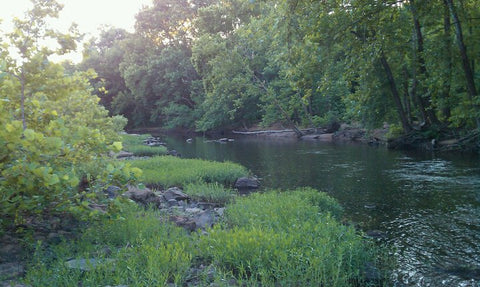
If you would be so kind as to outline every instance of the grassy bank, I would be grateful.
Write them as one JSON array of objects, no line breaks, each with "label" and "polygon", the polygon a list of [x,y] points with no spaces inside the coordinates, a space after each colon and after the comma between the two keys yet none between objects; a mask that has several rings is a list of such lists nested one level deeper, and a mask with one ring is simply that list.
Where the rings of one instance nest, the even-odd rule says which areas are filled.
[{"label": "grassy bank", "polygon": [[125,151],[133,153],[136,156],[152,156],[165,155],[167,152],[167,148],[163,146],[149,146],[144,144],[144,140],[150,137],[150,135],[142,135],[122,134],[121,137],[123,148]]},{"label": "grassy bank", "polygon": [[141,179],[145,184],[165,187],[176,186],[182,186],[189,183],[200,182],[214,183],[216,182],[230,187],[239,177],[248,175],[248,171],[240,165],[230,162],[218,162],[196,159],[183,159],[171,156],[159,156],[146,159],[141,159],[129,161],[133,167],[137,167],[143,170],[143,175]]},{"label": "grassy bank", "polygon": [[376,261],[376,249],[363,241],[353,228],[342,225],[334,218],[341,216],[341,209],[336,202],[324,194],[312,189],[300,189],[285,192],[272,191],[247,197],[238,197],[226,207],[224,221],[211,229],[206,234],[198,233],[189,234],[184,230],[169,223],[166,214],[158,210],[145,210],[129,202],[121,204],[121,218],[103,220],[88,227],[78,240],[65,242],[52,247],[38,243],[34,256],[24,281],[32,286],[166,286],[169,282],[179,286],[209,286],[212,282],[219,286],[366,286],[363,269],[367,265]]},{"label": "grassy bank", "polygon": [[243,166],[227,162],[223,163],[192,159],[183,159],[167,156],[158,156],[153,158],[130,161],[133,166],[143,169],[143,182],[165,187],[180,185],[193,200],[204,201],[226,206],[221,221],[205,232],[189,232],[170,223],[170,211],[163,209],[145,209],[121,197],[113,200],[115,211],[95,222],[88,224],[82,233],[71,239],[52,245],[39,241],[32,248],[32,257],[26,271],[23,283],[29,286],[168,286],[212,286],[269,286],[367,286],[365,268],[376,264],[378,253],[375,247],[364,241],[354,229],[339,223],[342,216],[342,208],[333,198],[316,190],[307,188],[288,191],[271,191],[253,194],[247,197],[237,196],[235,191],[224,186],[231,184],[236,178],[249,174]]}]

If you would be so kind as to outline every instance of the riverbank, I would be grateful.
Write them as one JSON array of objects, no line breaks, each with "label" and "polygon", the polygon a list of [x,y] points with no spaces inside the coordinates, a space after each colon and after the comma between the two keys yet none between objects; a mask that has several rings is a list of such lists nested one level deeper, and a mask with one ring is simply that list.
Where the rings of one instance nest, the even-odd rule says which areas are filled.
[{"label": "riverbank", "polygon": [[[343,213],[337,202],[325,194],[312,189],[299,189],[288,192],[272,191],[247,197],[239,196],[236,190],[228,187],[229,179],[220,180],[214,168],[208,168],[203,179],[173,187],[175,183],[164,181],[172,176],[158,176],[156,185],[162,189],[131,188],[127,191],[113,188],[107,193],[117,212],[96,222],[90,222],[69,237],[58,236],[56,242],[40,240],[29,246],[30,255],[22,273],[21,286],[146,286],[241,286],[245,284],[268,286],[278,284],[284,286],[302,282],[307,285],[313,282],[330,286],[360,286],[383,278],[374,266],[381,266],[377,261],[381,258],[374,247],[367,242],[352,228],[339,223]],[[202,160],[200,165],[208,167],[218,164],[223,174],[233,168],[221,164]],[[159,166],[149,164],[145,169],[179,172],[163,164]],[[159,160],[174,159],[174,165],[181,163],[184,159],[160,156]],[[187,175],[192,179],[199,176]]]}]

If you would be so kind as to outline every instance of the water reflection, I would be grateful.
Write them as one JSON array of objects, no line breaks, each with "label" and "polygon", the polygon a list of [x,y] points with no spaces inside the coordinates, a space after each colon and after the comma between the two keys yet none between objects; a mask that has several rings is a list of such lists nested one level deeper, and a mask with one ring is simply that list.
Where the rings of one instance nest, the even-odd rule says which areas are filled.
[{"label": "water reflection", "polygon": [[186,157],[196,157],[222,161],[229,160],[244,165],[261,178],[264,187],[287,189],[302,186],[311,186],[327,192],[341,202],[349,219],[355,222],[366,231],[376,230],[386,235],[385,241],[394,248],[398,267],[393,276],[398,286],[480,286],[480,162],[478,157],[468,156],[446,156],[438,157],[434,155],[396,152],[360,145],[343,145],[312,142],[298,142],[294,140],[260,140],[256,138],[244,138],[228,144],[206,143],[203,138],[197,138],[189,145],[184,139],[166,138],[167,143]]}]

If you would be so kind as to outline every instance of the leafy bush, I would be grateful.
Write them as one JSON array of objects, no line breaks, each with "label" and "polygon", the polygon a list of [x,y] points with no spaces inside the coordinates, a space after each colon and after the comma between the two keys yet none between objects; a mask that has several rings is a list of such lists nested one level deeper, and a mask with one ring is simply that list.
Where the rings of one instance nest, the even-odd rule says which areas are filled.
[{"label": "leafy bush", "polygon": [[184,186],[184,192],[190,196],[193,199],[197,201],[201,201],[223,205],[230,202],[234,197],[236,193],[233,189],[226,188],[222,185],[217,183],[205,183],[201,182],[199,183],[190,183]]},{"label": "leafy bush", "polygon": [[243,166],[230,162],[216,162],[198,159],[183,159],[171,156],[158,156],[153,158],[134,160],[129,161],[133,167],[140,168],[143,172],[142,181],[147,184],[161,185],[165,187],[182,185],[199,181],[210,183],[218,182],[227,185],[231,185],[240,177],[245,176],[249,173]]},{"label": "leafy bush", "polygon": [[151,136],[149,135],[142,135],[122,134],[121,137],[123,145],[123,149],[134,154],[138,156],[145,156],[166,155],[167,151],[166,147],[162,146],[148,146],[143,143],[144,140]]}]

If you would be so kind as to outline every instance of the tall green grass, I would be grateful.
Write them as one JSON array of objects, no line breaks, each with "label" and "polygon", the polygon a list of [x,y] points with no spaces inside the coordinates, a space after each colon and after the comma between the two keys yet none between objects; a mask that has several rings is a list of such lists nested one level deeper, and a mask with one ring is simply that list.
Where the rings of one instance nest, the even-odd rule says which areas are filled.
[{"label": "tall green grass", "polygon": [[240,177],[245,176],[249,173],[243,166],[230,162],[217,162],[198,159],[186,159],[170,156],[160,156],[146,159],[132,160],[130,162],[133,167],[137,167],[143,170],[143,176],[140,180],[146,184],[157,185],[164,187],[177,186],[200,181],[210,183],[216,182],[228,186],[232,185]]},{"label": "tall green grass", "polygon": [[[190,235],[182,229],[167,222],[166,215],[160,211],[140,208],[132,203],[119,203],[119,216],[103,220],[88,227],[78,239],[66,241],[54,247],[48,247],[39,242],[23,283],[29,286],[168,286],[210,286],[213,282],[220,286],[232,286],[226,283],[233,279],[235,286],[369,286],[364,280],[364,268],[376,263],[376,249],[362,240],[353,228],[341,225],[335,218],[341,217],[341,209],[336,201],[324,194],[311,189],[301,189],[293,191],[280,192],[275,191],[238,198],[226,207],[224,223],[217,225],[206,234],[201,233]],[[90,264],[88,271],[68,267],[67,261],[75,259],[95,259],[96,264]],[[199,184],[209,189],[213,185]],[[210,266],[200,272],[201,266]],[[214,270],[213,274],[208,275],[208,270]],[[196,185],[186,185],[192,188]]]},{"label": "tall green grass", "polygon": [[121,137],[124,150],[132,153],[137,156],[148,156],[165,155],[167,152],[167,148],[163,146],[153,146],[155,147],[144,145],[143,141],[151,135],[142,135],[122,134]]},{"label": "tall green grass", "polygon": [[364,276],[362,271],[368,262],[375,262],[375,249],[364,242],[354,229],[340,224],[332,215],[338,217],[342,213],[338,203],[326,195],[310,189],[302,189],[288,192],[270,192],[263,194],[254,194],[245,198],[237,198],[235,203],[226,208],[226,225],[218,226],[209,231],[209,236],[199,238],[199,250],[203,251],[201,255],[207,260],[225,272],[230,272],[240,281],[263,286],[351,286],[362,284]]},{"label": "tall green grass", "polygon": [[[130,206],[124,209],[123,219],[106,220],[87,229],[81,238],[73,242],[64,242],[54,247],[48,248],[38,243],[34,257],[25,277],[25,283],[32,286],[109,286],[125,285],[132,286],[164,286],[170,283],[180,286],[185,282],[192,263],[192,240],[183,229],[173,226],[162,219],[162,215],[154,211],[145,210]],[[91,270],[82,270],[68,267],[67,262],[75,258],[88,260],[95,259],[96,266],[92,263],[86,266]]]},{"label": "tall green grass", "polygon": [[197,201],[213,203],[220,205],[224,205],[232,201],[236,194],[236,193],[233,189],[227,188],[220,184],[216,183],[207,183],[202,182],[198,183],[190,183],[184,186],[184,192],[190,196],[193,200]]}]

